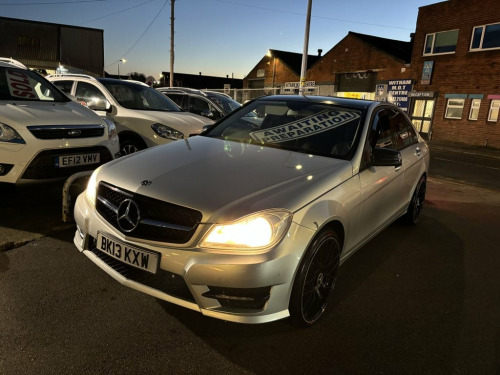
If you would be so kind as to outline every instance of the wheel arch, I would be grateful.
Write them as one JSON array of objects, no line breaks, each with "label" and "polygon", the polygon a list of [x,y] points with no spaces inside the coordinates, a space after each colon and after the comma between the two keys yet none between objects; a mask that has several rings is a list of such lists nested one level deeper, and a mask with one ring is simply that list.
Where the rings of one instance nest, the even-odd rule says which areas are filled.
[{"label": "wheel arch", "polygon": [[142,137],[138,134],[132,131],[128,130],[124,130],[118,133],[120,144],[125,140],[132,140],[141,144],[146,148],[148,147],[148,146]]}]

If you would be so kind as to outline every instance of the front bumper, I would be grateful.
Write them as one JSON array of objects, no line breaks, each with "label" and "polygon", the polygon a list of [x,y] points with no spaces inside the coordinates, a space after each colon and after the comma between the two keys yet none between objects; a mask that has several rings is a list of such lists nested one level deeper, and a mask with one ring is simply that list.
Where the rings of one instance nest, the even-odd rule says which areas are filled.
[{"label": "front bumper", "polygon": [[[289,316],[288,306],[295,273],[303,253],[314,233],[310,230],[293,223],[284,239],[274,248],[265,253],[254,254],[216,253],[208,252],[189,244],[184,247],[136,240],[124,236],[100,217],[90,205],[84,194],[80,194],[75,205],[75,219],[77,226],[74,241],[77,248],[109,275],[122,284],[129,287],[157,298],[200,312],[205,315],[229,321],[244,323],[262,323],[277,320]],[[96,249],[95,241],[99,230],[125,243],[161,254],[159,272],[153,274],[128,265]],[[205,228],[199,228],[199,233],[195,233],[194,238],[200,238]]]},{"label": "front bumper", "polygon": [[[92,170],[100,165],[112,160],[119,154],[119,144],[117,138],[109,141],[108,140],[93,144],[89,144],[88,140],[74,140],[70,146],[66,140],[34,140],[24,145],[12,144],[4,144],[0,145],[0,165],[4,167],[0,169],[0,182],[17,184],[22,183],[52,180],[64,179],[75,173],[88,170]],[[58,156],[90,154],[99,153],[100,157],[100,163],[66,167],[58,167],[54,161]]]}]

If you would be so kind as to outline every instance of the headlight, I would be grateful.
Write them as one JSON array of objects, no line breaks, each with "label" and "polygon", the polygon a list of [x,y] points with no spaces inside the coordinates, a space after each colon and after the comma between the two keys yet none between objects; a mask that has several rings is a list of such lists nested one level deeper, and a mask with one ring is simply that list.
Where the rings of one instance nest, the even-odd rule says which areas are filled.
[{"label": "headlight", "polygon": [[183,133],[167,126],[162,124],[156,123],[151,126],[155,133],[161,137],[164,138],[168,139],[175,140],[183,139],[184,137]]},{"label": "headlight", "polygon": [[18,132],[11,127],[2,123],[0,123],[0,141],[6,142],[15,143],[25,144],[25,142]]},{"label": "headlight", "polygon": [[288,229],[291,222],[292,216],[290,212],[282,210],[272,210],[261,212],[244,217],[232,223],[221,224],[217,224],[212,227],[201,242],[199,247],[221,249],[256,249],[269,247],[276,244],[281,240]]},{"label": "headlight", "polygon": [[103,118],[108,128],[108,139],[112,139],[116,137],[117,135],[116,127],[114,123],[114,122],[109,119],[105,118]]},{"label": "headlight", "polygon": [[92,205],[93,206],[95,206],[96,201],[97,187],[97,177],[98,173],[101,168],[102,167],[98,167],[92,174],[87,184],[86,192],[86,196],[89,201]]}]

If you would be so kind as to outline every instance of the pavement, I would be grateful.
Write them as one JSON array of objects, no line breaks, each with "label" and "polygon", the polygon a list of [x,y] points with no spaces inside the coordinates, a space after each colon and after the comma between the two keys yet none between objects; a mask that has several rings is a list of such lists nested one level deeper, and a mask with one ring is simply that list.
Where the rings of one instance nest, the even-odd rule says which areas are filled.
[{"label": "pavement", "polygon": [[469,145],[461,143],[448,142],[435,140],[427,141],[427,142],[431,151],[435,149],[436,150],[442,150],[464,154],[476,155],[491,158],[500,159],[500,149],[485,146],[481,146]]}]

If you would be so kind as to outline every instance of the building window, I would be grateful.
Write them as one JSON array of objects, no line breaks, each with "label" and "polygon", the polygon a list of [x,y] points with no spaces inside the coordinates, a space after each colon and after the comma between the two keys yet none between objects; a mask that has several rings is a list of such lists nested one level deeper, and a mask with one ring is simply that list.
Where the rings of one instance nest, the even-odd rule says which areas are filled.
[{"label": "building window", "polygon": [[499,112],[500,106],[500,100],[492,100],[491,103],[488,116],[488,121],[492,122],[496,122],[498,119]]},{"label": "building window", "polygon": [[465,99],[458,99],[452,98],[454,99],[448,99],[445,116],[445,118],[452,119],[461,119],[463,111]]},{"label": "building window", "polygon": [[424,51],[424,56],[427,55],[444,54],[455,53],[458,37],[458,30],[452,30],[450,31],[440,32],[429,34],[427,34],[425,42]]},{"label": "building window", "polygon": [[494,49],[500,49],[500,23],[495,23],[497,24],[492,24],[474,27],[472,35],[471,42],[470,50],[473,51],[485,50]]},{"label": "building window", "polygon": [[471,106],[469,116],[469,120],[477,120],[478,118],[479,111],[481,102],[481,99],[472,99],[471,104]]}]

